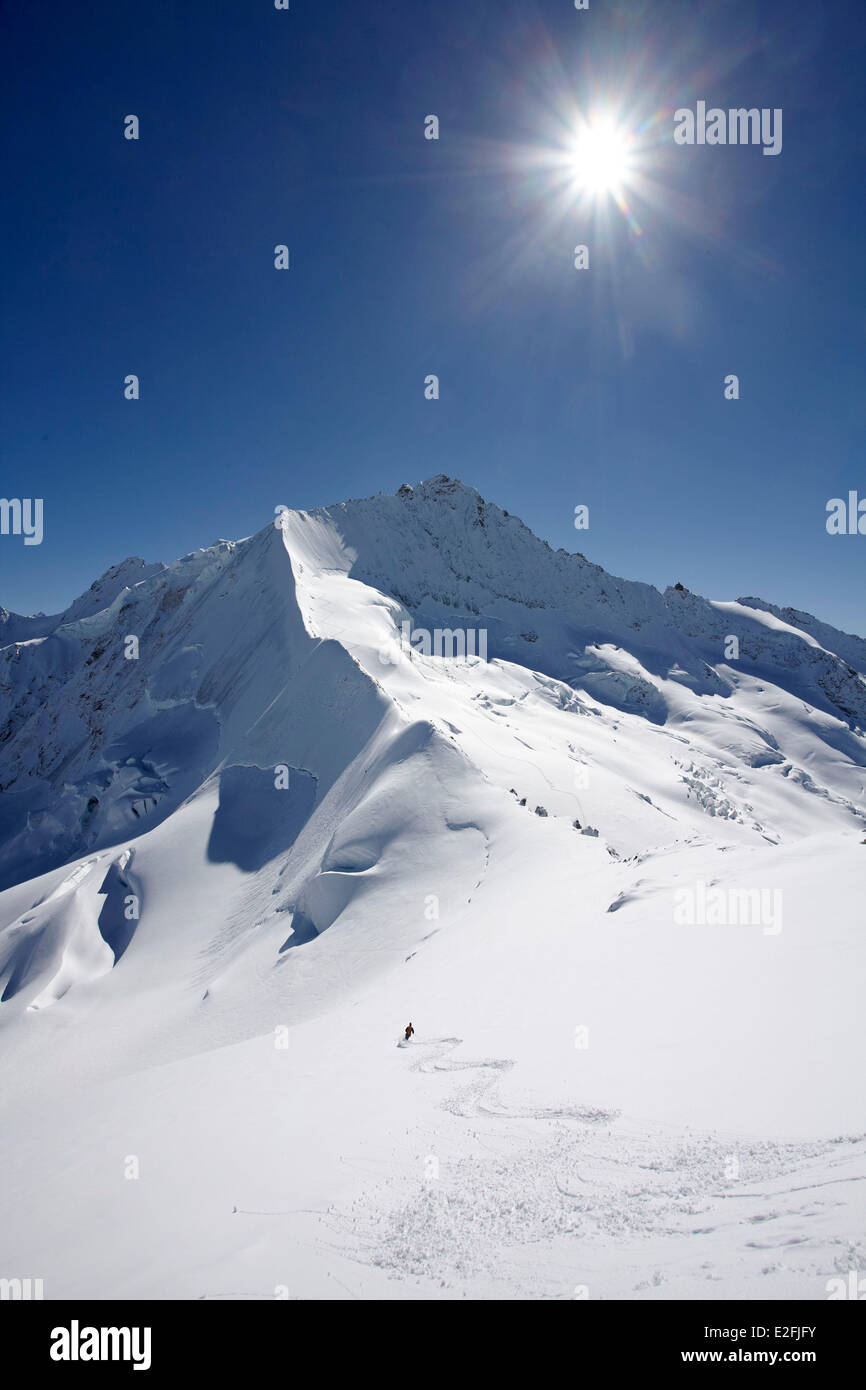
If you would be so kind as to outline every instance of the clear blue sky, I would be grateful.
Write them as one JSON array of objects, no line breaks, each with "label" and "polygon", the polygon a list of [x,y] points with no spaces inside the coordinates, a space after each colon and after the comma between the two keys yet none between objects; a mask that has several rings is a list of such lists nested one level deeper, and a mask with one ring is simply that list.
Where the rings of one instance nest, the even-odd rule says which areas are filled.
[{"label": "clear blue sky", "polygon": [[[581,13],[567,0],[293,0],[286,14],[265,0],[132,4],[7,4],[2,13],[5,221],[1,496],[45,498],[44,544],[0,536],[0,603],[18,612],[55,611],[126,554],[170,561],[190,549],[258,530],[280,502],[303,508],[386,491],[441,471],[461,478],[524,520],[553,545],[580,550],[615,573],[725,598],[754,593],[862,633],[866,537],[826,535],[826,500],[866,486],[864,462],[864,99],[866,9],[860,0],[791,4],[776,0],[595,0]],[[599,103],[617,106],[640,135],[642,189],[628,195],[639,237],[615,205],[562,199],[544,160],[561,144],[564,119]],[[714,105],[783,108],[783,152],[768,158],[756,147],[676,147],[672,112],[701,98]],[[288,273],[273,269],[273,246],[286,242],[292,254]],[[123,139],[123,117],[134,112],[142,124],[138,143]],[[439,142],[423,140],[423,118],[433,112],[441,121]],[[590,531],[573,530],[574,504],[590,505]],[[574,244],[591,246],[590,271],[573,269]],[[123,400],[123,377],[140,375],[141,400]],[[738,373],[742,398],[723,400],[723,377]],[[441,399],[424,400],[426,374],[440,375]]]}]

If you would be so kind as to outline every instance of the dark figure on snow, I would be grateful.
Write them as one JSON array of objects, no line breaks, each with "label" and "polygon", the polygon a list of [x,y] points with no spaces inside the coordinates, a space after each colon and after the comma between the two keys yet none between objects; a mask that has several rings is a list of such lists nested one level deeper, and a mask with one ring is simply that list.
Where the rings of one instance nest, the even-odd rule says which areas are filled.
[{"label": "dark figure on snow", "polygon": [[405,1030],[405,1040],[408,1041],[415,1031],[411,1022],[407,1026]]}]

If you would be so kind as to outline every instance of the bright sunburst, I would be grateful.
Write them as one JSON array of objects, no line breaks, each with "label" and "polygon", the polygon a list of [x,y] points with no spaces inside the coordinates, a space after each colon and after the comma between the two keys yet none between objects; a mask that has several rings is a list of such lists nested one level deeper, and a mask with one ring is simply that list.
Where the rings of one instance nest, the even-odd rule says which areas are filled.
[{"label": "bright sunburst", "polygon": [[[613,248],[622,244],[614,238],[618,224],[624,223],[641,260],[651,253],[643,248],[643,231],[637,216],[639,206],[669,214],[669,199],[658,177],[664,166],[663,149],[665,124],[671,114],[665,106],[655,104],[649,86],[640,103],[632,90],[634,83],[624,82],[615,92],[599,83],[584,83],[583,102],[569,86],[553,81],[533,116],[540,139],[535,143],[511,147],[508,157],[510,165],[523,176],[512,196],[533,200],[537,215],[532,228],[533,244],[545,244],[565,225],[574,229],[574,244],[591,234],[595,245]],[[530,254],[526,242],[515,253]]]},{"label": "bright sunburst", "polygon": [[631,160],[631,136],[610,117],[599,115],[582,122],[568,155],[571,172],[578,191],[596,198],[606,195],[619,196],[632,171]]}]

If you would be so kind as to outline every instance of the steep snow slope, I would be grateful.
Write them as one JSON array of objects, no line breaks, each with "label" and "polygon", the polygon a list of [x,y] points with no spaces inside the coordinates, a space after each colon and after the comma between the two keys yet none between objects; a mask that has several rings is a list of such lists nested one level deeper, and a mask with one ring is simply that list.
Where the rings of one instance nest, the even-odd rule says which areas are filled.
[{"label": "steep snow slope", "polygon": [[[5,1263],[44,1272],[47,1295],[270,1296],[278,1284],[295,1296],[566,1297],[588,1282],[593,1297],[825,1296],[825,1279],[859,1264],[864,1153],[861,923],[866,695],[857,639],[754,599],[720,603],[616,579],[581,557],[553,551],[471,489],[442,476],[390,497],[283,515],[253,538],[217,545],[135,579],[140,561],[117,567],[101,598],[2,648],[0,1047],[4,1063]],[[422,654],[419,629],[485,630],[491,661]],[[393,1046],[409,1016],[418,1030],[409,1049]],[[722,906],[682,919],[682,900]],[[141,1159],[141,1179],[123,1180],[127,1156]]]}]

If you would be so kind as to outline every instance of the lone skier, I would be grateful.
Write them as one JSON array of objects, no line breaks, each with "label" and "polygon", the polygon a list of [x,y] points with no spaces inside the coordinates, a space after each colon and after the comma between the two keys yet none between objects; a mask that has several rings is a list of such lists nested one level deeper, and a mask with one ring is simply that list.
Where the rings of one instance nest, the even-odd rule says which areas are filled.
[{"label": "lone skier", "polygon": [[408,1041],[415,1031],[411,1022],[407,1026],[405,1030],[405,1041]]}]

